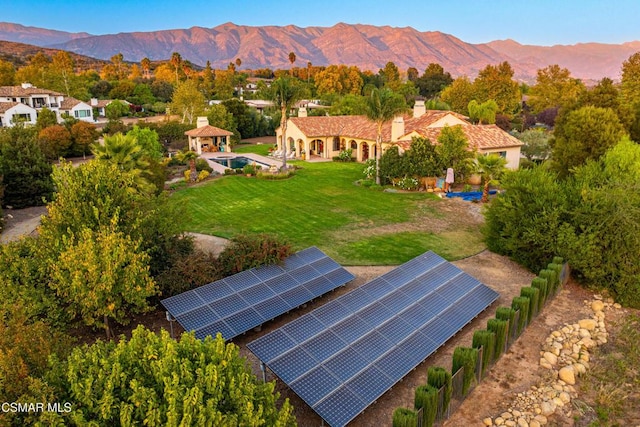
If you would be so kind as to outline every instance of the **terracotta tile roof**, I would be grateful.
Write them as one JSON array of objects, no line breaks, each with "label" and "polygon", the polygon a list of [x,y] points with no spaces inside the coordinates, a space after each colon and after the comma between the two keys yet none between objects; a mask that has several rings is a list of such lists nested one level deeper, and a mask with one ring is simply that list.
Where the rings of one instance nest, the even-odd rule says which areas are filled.
[{"label": "terracotta tile roof", "polygon": [[[341,136],[347,138],[355,138],[375,141],[377,136],[376,124],[365,117],[367,116],[310,116],[306,117],[293,117],[289,120],[308,137],[313,138],[337,136]],[[383,140],[390,140],[391,132],[390,122],[383,127]]]},{"label": "terracotta tile roof", "polygon": [[408,134],[414,131],[421,133],[432,126],[438,121],[450,115],[467,123],[468,118],[462,115],[452,111],[438,110],[427,110],[423,115],[417,118],[405,116],[405,134]]},{"label": "terracotta tile roof", "polygon": [[190,130],[185,132],[185,135],[193,137],[206,137],[225,136],[229,136],[233,135],[233,133],[223,129],[213,126],[208,125]]},{"label": "terracotta tile roof", "polygon": [[15,102],[0,102],[0,114],[2,114],[4,113],[11,108],[17,105],[21,105],[21,103]]},{"label": "terracotta tile roof", "polygon": [[65,98],[64,98],[60,106],[61,111],[62,110],[70,110],[74,107],[80,103],[84,103],[81,101],[72,97],[67,97]]},{"label": "terracotta tile roof", "polygon": [[[491,150],[521,146],[524,144],[519,140],[495,125],[462,125],[463,132],[467,138],[470,148],[479,150],[480,151]],[[427,128],[424,132],[420,132],[421,136],[429,139],[432,143],[437,144],[437,141],[443,128]],[[411,141],[399,141],[396,144],[406,151],[410,148]]]},{"label": "terracotta tile roof", "polygon": [[64,96],[64,94],[57,92],[51,90],[34,87],[23,88],[22,86],[0,86],[0,96],[13,97],[22,97],[34,95],[45,95],[60,96]]}]

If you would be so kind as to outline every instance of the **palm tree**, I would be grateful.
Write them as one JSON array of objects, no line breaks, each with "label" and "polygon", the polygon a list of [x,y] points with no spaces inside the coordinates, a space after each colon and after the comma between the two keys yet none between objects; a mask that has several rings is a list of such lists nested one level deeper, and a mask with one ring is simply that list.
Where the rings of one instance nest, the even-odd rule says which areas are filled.
[{"label": "palm tree", "polygon": [[293,75],[293,65],[296,60],[296,56],[294,52],[293,51],[289,53],[288,57],[291,64],[291,68],[290,71],[292,77]]},{"label": "palm tree", "polygon": [[475,168],[475,172],[481,176],[483,183],[483,189],[481,201],[484,203],[488,202],[489,190],[489,186],[492,184],[497,184],[500,177],[505,172],[507,163],[506,159],[499,155],[495,154],[483,155],[479,153],[476,158],[477,162]]},{"label": "palm tree", "polygon": [[145,79],[149,79],[150,75],[151,62],[149,58],[146,57],[141,60],[140,64],[143,71],[143,75]]},{"label": "palm tree", "polygon": [[382,141],[382,127],[384,123],[390,121],[398,114],[402,112],[406,109],[406,104],[402,96],[388,89],[382,89],[374,88],[367,100],[367,109],[366,116],[377,124],[376,151],[376,184],[380,185],[380,173],[379,166],[382,149],[381,145]]},{"label": "palm tree", "polygon": [[189,150],[187,151],[179,152],[177,155],[178,160],[182,162],[188,162],[190,170],[190,178],[191,182],[195,182],[197,179],[196,161],[195,163],[196,158],[198,158],[198,154],[193,151]]},{"label": "palm tree", "polygon": [[149,163],[146,159],[148,156],[144,149],[135,136],[117,133],[113,135],[105,137],[103,144],[96,143],[92,145],[92,151],[96,159],[102,161],[107,161],[116,164],[119,170],[133,174],[137,185],[139,189],[145,192],[153,191],[154,187],[150,179]]},{"label": "palm tree", "polygon": [[286,170],[286,154],[287,150],[286,143],[287,116],[288,112],[292,107],[301,97],[301,92],[298,86],[294,83],[293,79],[286,77],[280,77],[273,81],[270,88],[271,94],[271,98],[276,106],[280,108],[281,114],[281,122],[280,124],[282,132],[281,146],[283,151],[283,163],[282,168]]}]

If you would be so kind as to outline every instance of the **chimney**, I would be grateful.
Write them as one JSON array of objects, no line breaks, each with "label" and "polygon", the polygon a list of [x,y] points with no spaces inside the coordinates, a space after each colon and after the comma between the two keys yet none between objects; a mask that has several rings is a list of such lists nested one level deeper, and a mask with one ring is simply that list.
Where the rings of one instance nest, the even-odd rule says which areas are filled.
[{"label": "chimney", "polygon": [[305,106],[301,106],[298,110],[298,117],[307,117],[307,108]]},{"label": "chimney", "polygon": [[209,124],[208,119],[207,117],[197,117],[197,128],[199,128],[210,125]]},{"label": "chimney", "polygon": [[91,98],[90,100],[90,104],[93,108],[94,107],[98,105],[98,99],[96,98]]},{"label": "chimney", "polygon": [[417,118],[425,114],[426,113],[426,109],[424,100],[420,100],[416,99],[415,102],[413,110],[413,118]]},{"label": "chimney", "polygon": [[397,141],[400,137],[404,135],[404,120],[402,116],[396,116],[393,121],[391,127],[391,141],[393,142]]},{"label": "chimney", "polygon": [[33,87],[31,83],[30,83],[25,82],[21,84],[21,87],[24,89],[32,88]]}]

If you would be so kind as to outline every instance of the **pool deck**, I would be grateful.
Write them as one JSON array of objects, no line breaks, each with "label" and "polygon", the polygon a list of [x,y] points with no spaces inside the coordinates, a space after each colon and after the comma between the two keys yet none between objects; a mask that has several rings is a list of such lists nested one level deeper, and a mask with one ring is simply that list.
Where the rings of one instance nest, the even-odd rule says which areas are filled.
[{"label": "pool deck", "polygon": [[209,164],[213,169],[216,173],[224,174],[224,170],[228,168],[211,160],[211,159],[218,158],[227,158],[244,157],[255,161],[261,163],[269,165],[274,165],[279,167],[282,165],[282,161],[278,159],[267,157],[252,153],[217,152],[206,152],[202,153],[201,157],[207,160]]}]

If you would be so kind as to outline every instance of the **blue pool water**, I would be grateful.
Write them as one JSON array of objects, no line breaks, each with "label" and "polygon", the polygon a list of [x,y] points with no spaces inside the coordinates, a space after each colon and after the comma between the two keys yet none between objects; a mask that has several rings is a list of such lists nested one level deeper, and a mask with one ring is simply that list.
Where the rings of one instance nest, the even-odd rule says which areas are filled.
[{"label": "blue pool water", "polygon": [[232,158],[217,158],[209,159],[228,168],[235,169],[239,169],[243,168],[246,164],[254,164],[259,167],[267,168],[270,166],[253,160],[246,157],[236,157]]}]

